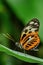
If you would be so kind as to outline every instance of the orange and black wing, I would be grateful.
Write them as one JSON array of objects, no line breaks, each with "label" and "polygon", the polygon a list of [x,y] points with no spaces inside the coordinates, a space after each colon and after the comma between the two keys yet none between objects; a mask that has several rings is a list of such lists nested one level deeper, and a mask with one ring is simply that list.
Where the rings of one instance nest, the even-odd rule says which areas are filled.
[{"label": "orange and black wing", "polygon": [[[25,49],[27,49],[24,47],[28,46],[28,49],[30,49],[34,47],[34,45],[37,45],[40,41],[38,36],[37,38],[38,38],[39,41],[37,42],[34,43],[36,44],[32,44],[30,43],[33,39],[34,41],[35,35],[37,36],[38,34],[40,24],[38,19],[34,18],[33,19],[29,21],[29,22],[24,28],[21,34],[20,41],[21,46]],[[32,36],[33,36],[33,37],[32,38]]]}]

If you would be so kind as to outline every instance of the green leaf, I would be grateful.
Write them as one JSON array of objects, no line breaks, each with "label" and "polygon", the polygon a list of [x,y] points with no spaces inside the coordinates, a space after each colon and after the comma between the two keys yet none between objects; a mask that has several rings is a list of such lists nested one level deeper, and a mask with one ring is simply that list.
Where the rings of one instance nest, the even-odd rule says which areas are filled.
[{"label": "green leaf", "polygon": [[43,59],[42,59],[29,55],[16,51],[14,51],[0,44],[0,50],[1,52],[5,52],[7,54],[15,57],[23,61],[33,63],[43,63]]}]

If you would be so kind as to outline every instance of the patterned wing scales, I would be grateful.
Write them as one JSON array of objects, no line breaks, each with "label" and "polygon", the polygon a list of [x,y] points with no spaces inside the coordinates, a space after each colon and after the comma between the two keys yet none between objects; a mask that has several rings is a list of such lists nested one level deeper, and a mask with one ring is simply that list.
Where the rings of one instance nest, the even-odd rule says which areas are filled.
[{"label": "patterned wing scales", "polygon": [[[30,43],[35,37],[33,36],[37,35],[38,36],[38,33],[40,24],[38,19],[35,18],[29,21],[29,22],[24,28],[21,34],[20,43],[22,47],[26,50],[27,49],[28,50],[34,47],[38,44],[39,44],[40,40],[40,38],[38,42],[33,42],[35,43],[31,45],[31,43]],[[39,38],[40,37],[38,37],[38,38]]]}]

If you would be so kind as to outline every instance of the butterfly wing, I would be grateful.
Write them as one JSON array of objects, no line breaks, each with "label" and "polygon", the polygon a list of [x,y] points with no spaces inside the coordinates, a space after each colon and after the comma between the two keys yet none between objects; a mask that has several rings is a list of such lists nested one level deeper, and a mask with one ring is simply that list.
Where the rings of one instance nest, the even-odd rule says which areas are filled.
[{"label": "butterfly wing", "polygon": [[37,18],[33,18],[33,19],[29,21],[29,22],[24,28],[22,31],[21,36],[21,38],[24,38],[25,37],[27,33],[34,32],[38,32],[39,31],[39,27],[40,25],[39,20]]},{"label": "butterfly wing", "polygon": [[[24,28],[22,31],[20,39],[20,44],[25,47],[28,44],[28,46],[31,46],[31,44],[28,44],[33,39],[34,36],[33,35],[36,35],[39,30],[39,26],[40,26],[39,20],[35,18],[29,21],[29,23]],[[35,43],[36,45],[37,43]],[[38,38],[40,38],[38,37]],[[39,40],[39,39],[38,39]],[[28,42],[28,43],[27,42]],[[39,43],[39,42],[38,42]],[[34,46],[34,45],[33,46]],[[26,49],[26,48],[25,49]]]}]

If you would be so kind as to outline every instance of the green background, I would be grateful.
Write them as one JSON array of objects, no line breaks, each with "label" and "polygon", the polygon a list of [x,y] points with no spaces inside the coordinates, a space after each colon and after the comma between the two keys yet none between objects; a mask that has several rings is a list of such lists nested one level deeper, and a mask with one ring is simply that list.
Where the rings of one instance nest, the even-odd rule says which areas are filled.
[{"label": "green background", "polygon": [[[23,28],[29,21],[30,20],[33,18],[35,18],[39,19],[40,25],[39,34],[41,42],[39,46],[40,51],[39,51],[36,53],[34,51],[34,54],[33,53],[32,51],[31,54],[35,55],[35,56],[41,57],[39,58],[43,58],[43,0],[0,0],[0,39],[0,43],[7,47],[12,49],[15,50],[15,44],[13,42],[6,38],[2,35],[1,34],[4,33],[6,34],[7,33],[11,34],[15,41],[16,42],[17,41],[18,42],[19,41],[21,32]],[[30,65],[34,65],[31,63],[24,62],[18,59],[11,56],[9,56],[1,52],[0,55],[0,65],[19,65],[17,64],[22,65],[26,65],[24,64]],[[18,52],[18,47],[17,50]],[[20,49],[19,51],[21,51]],[[42,65],[41,63],[40,65]],[[38,54],[36,55],[35,54],[36,54]],[[37,63],[37,65],[38,65],[38,64]]]}]

